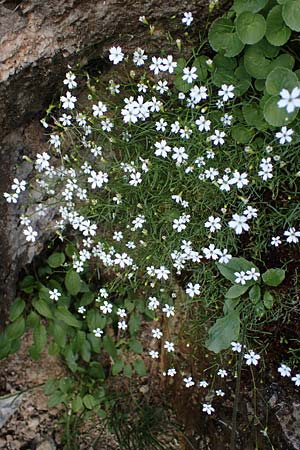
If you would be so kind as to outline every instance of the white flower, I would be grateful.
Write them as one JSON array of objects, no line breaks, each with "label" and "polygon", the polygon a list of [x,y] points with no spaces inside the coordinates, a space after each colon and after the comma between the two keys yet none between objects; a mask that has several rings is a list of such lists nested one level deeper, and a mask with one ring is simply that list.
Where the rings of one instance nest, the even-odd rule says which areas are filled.
[{"label": "white flower", "polygon": [[219,396],[223,397],[225,394],[222,390],[216,390],[215,392],[217,396]]},{"label": "white flower", "polygon": [[18,200],[19,196],[20,195],[15,192],[11,194],[6,192],[3,195],[5,198],[7,202],[8,203],[12,203],[16,204]]},{"label": "white flower", "polygon": [[168,318],[175,315],[174,308],[175,307],[168,304],[165,304],[163,308],[162,307],[162,312],[164,312],[165,313],[167,318]]},{"label": "white flower", "polygon": [[215,130],[213,135],[210,136],[210,140],[212,141],[214,145],[223,145],[225,141],[223,138],[225,137],[225,132],[217,130]]},{"label": "white flower", "polygon": [[152,334],[155,339],[160,339],[163,335],[163,334],[159,328],[154,328],[156,329],[152,329]]},{"label": "white flower", "polygon": [[92,105],[93,115],[96,117],[101,117],[103,116],[106,111],[107,113],[107,107],[103,102],[99,101],[97,105]]},{"label": "white flower", "polygon": [[229,250],[225,249],[221,251],[221,255],[218,261],[218,262],[222,264],[226,264],[232,259],[232,255],[228,253],[228,251]]},{"label": "white flower", "polygon": [[217,373],[217,375],[218,375],[222,378],[226,377],[228,375],[227,371],[223,369],[219,369]]},{"label": "white flower", "polygon": [[189,282],[185,290],[186,293],[192,298],[196,295],[200,295],[200,285],[197,283],[193,285],[191,282]]},{"label": "white flower", "polygon": [[154,56],[153,58],[152,56],[152,63],[149,67],[150,70],[154,72],[155,75],[158,75],[159,71],[160,72],[163,60],[159,56],[158,58]]},{"label": "white flower", "polygon": [[275,136],[279,141],[280,144],[290,143],[292,141],[292,137],[291,137],[294,132],[292,129],[287,129],[287,127],[285,126],[283,127],[282,127],[280,131],[275,134]]},{"label": "white flower", "polygon": [[247,217],[243,215],[233,214],[232,219],[229,223],[228,226],[234,230],[236,234],[240,234],[244,231],[248,231],[249,230],[249,226],[247,223]]},{"label": "white flower", "polygon": [[247,173],[241,173],[237,171],[234,171],[233,175],[232,173],[232,177],[229,181],[229,184],[236,184],[239,189],[243,188],[243,186],[248,185],[249,181],[247,178]]},{"label": "white flower", "polygon": [[97,328],[93,330],[93,332],[96,338],[97,337],[101,337],[103,334],[103,330],[99,329],[101,328]]},{"label": "white flower", "polygon": [[51,300],[53,300],[58,301],[61,296],[61,294],[58,289],[54,288],[53,290],[49,290],[49,295]]},{"label": "white flower", "polygon": [[175,147],[173,148],[173,152],[172,159],[173,159],[177,162],[175,163],[179,165],[181,164],[188,159],[188,155],[186,152],[184,147]]},{"label": "white flower", "polygon": [[255,353],[253,350],[250,350],[249,353],[244,355],[245,360],[246,358],[246,363],[247,365],[251,365],[252,364],[256,366],[257,365],[260,358],[260,355],[256,354]]},{"label": "white flower", "polygon": [[243,271],[239,272],[234,272],[235,278],[236,276],[235,281],[235,283],[243,285],[245,285],[247,280],[248,280],[248,277],[247,277],[245,272]]},{"label": "white flower", "polygon": [[204,380],[202,380],[198,383],[199,385],[199,387],[201,387],[205,388],[210,384],[206,381]]},{"label": "white flower", "polygon": [[300,386],[300,374],[296,374],[295,376],[291,378],[291,379],[295,384],[297,387]]},{"label": "white flower", "polygon": [[209,131],[210,129],[211,122],[210,120],[206,120],[204,116],[203,115],[199,117],[200,118],[196,120],[195,123],[198,127],[199,131],[201,132],[205,130],[205,131]]},{"label": "white flower", "polygon": [[228,85],[224,84],[221,86],[221,90],[218,91],[218,96],[222,97],[223,102],[227,102],[228,100],[233,98],[234,96],[234,92],[233,94],[234,89],[235,89],[233,85]]},{"label": "white flower", "polygon": [[155,297],[149,297],[149,301],[148,306],[147,306],[149,310],[153,310],[152,311],[157,309],[160,303],[159,302],[157,298]]},{"label": "white flower", "polygon": [[117,313],[117,315],[121,318],[125,318],[127,315],[126,310],[122,308],[118,308]]},{"label": "white flower", "polygon": [[72,89],[76,87],[77,87],[77,82],[74,80],[76,79],[75,74],[74,74],[70,71],[66,73],[66,77],[64,81],[63,82],[66,86],[67,84],[68,89]]},{"label": "white flower", "polygon": [[37,232],[33,230],[32,226],[28,226],[27,229],[23,230],[23,233],[26,237],[26,241],[31,242],[35,242],[38,234]]},{"label": "white flower", "polygon": [[195,382],[193,380],[191,376],[183,378],[183,380],[187,388],[191,387],[195,385]]},{"label": "white flower", "polygon": [[143,49],[139,48],[137,48],[133,54],[133,62],[138,66],[142,66],[147,59],[148,58],[146,54],[145,56],[145,52]]},{"label": "white flower", "polygon": [[100,188],[104,185],[102,184],[108,183],[108,174],[101,171],[100,170],[97,174],[95,171],[91,171],[90,176],[89,178],[88,176],[88,183],[90,183],[92,189],[96,189],[98,187]]},{"label": "white flower", "polygon": [[256,269],[255,268],[251,268],[251,269],[246,271],[246,280],[252,280],[257,281],[260,276],[260,273],[256,271]]},{"label": "white flower", "polygon": [[110,52],[109,56],[109,60],[114,64],[118,64],[119,63],[123,60],[124,56],[124,54],[120,46],[116,47],[114,47],[110,48],[109,52]]},{"label": "white flower", "polygon": [[165,341],[164,346],[164,347],[167,351],[168,352],[174,352],[175,350],[174,345],[175,344],[169,341]]},{"label": "white flower", "polygon": [[286,89],[282,89],[280,92],[281,100],[279,100],[277,104],[278,108],[286,108],[286,111],[289,113],[293,112],[295,109],[300,107],[300,90],[298,87],[294,87],[291,93]]},{"label": "white flower", "polygon": [[281,363],[280,367],[277,370],[280,374],[282,377],[291,377],[291,368],[286,365],[282,363]]},{"label": "white flower", "polygon": [[242,345],[238,342],[232,342],[231,341],[232,351],[235,352],[241,353],[242,347]]},{"label": "white flower", "polygon": [[272,237],[271,240],[271,245],[276,246],[274,247],[278,247],[282,242],[280,238],[280,236],[275,236],[277,237]]},{"label": "white flower", "polygon": [[68,91],[66,92],[66,96],[62,96],[61,95],[60,100],[62,103],[62,107],[65,109],[74,109],[77,98],[74,96]]},{"label": "white flower", "polygon": [[155,151],[155,156],[161,156],[164,158],[166,158],[168,154],[171,150],[171,147],[166,144],[168,143],[164,140],[163,140],[159,142],[155,142],[154,147],[155,145],[156,150]]},{"label": "white flower", "polygon": [[191,12],[184,12],[183,14],[182,23],[187,26],[190,26],[192,24],[193,20],[193,16]]},{"label": "white flower", "polygon": [[155,276],[160,280],[162,279],[167,280],[169,277],[170,272],[165,266],[161,266],[157,269],[155,269]]},{"label": "white flower", "polygon": [[206,414],[211,415],[215,410],[212,406],[211,404],[203,404],[202,411],[208,413]]},{"label": "white flower", "polygon": [[222,253],[221,253],[220,249],[216,248],[214,244],[210,244],[208,248],[204,248],[202,249],[205,257],[207,259],[217,260]]},{"label": "white flower", "polygon": [[128,326],[124,320],[120,321],[118,323],[118,329],[125,331],[126,330]]},{"label": "white flower", "polygon": [[[168,71],[171,75],[174,71],[174,70],[177,66],[177,62],[173,61],[173,57],[172,55],[168,55],[167,57],[162,59],[162,62],[160,66],[160,70],[163,71]],[[158,83],[159,85],[159,82]]]},{"label": "white flower", "polygon": [[208,222],[205,222],[204,226],[209,229],[210,232],[213,233],[217,230],[219,230],[221,229],[221,225],[220,223],[221,219],[219,217],[215,218],[214,216],[210,216],[207,221]]},{"label": "white flower", "polygon": [[295,231],[297,230],[293,227],[292,227],[290,228],[284,232],[284,236],[288,236],[287,237],[286,239],[288,243],[299,243],[300,231]]},{"label": "white flower", "polygon": [[177,374],[175,373],[177,373],[175,368],[170,368],[169,370],[168,368],[167,375],[173,377]]},{"label": "white flower", "polygon": [[86,308],[83,306],[79,306],[78,309],[78,313],[80,314],[84,314],[86,312]]},{"label": "white flower", "polygon": [[100,306],[100,310],[101,310],[103,314],[109,314],[113,311],[112,310],[113,305],[107,301],[105,300],[103,304],[103,305]]},{"label": "white flower", "polygon": [[190,68],[185,68],[183,69],[183,73],[182,80],[188,82],[186,83],[190,84],[199,77],[198,76],[196,72],[197,72],[197,68],[196,67],[192,67]]},{"label": "white flower", "polygon": [[159,357],[159,355],[158,351],[151,350],[150,349],[149,354],[151,357],[151,358],[156,359],[160,358]]}]

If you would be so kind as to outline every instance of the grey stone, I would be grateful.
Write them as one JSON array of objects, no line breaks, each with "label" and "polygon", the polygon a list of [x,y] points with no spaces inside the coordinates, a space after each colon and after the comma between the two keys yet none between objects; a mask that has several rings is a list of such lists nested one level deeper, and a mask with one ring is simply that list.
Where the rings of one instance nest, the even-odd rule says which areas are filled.
[{"label": "grey stone", "polygon": [[0,398],[0,429],[2,428],[9,419],[17,410],[22,401],[23,397],[23,394],[16,394],[16,395],[5,397]]}]

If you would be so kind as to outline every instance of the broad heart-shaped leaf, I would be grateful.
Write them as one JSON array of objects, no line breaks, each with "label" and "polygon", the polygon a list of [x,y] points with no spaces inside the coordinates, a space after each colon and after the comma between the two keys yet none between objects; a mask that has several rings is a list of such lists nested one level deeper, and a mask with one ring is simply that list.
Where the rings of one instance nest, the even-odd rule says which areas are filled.
[{"label": "broad heart-shaped leaf", "polygon": [[257,45],[248,47],[245,51],[244,58],[244,63],[246,71],[252,76],[257,79],[265,79],[269,73],[271,61],[265,57],[264,51]]},{"label": "broad heart-shaped leaf", "polygon": [[60,252],[53,252],[55,253],[51,254],[47,260],[48,263],[51,268],[55,268],[59,267],[63,264],[65,260],[65,256],[64,253]]},{"label": "broad heart-shaped leaf", "polygon": [[239,96],[243,95],[249,88],[251,84],[251,77],[246,70],[243,63],[241,63],[236,69],[234,72],[234,77],[235,75],[236,80],[234,84],[235,88],[235,93],[238,97]]},{"label": "broad heart-shaped leaf", "polygon": [[[236,272],[244,271],[245,272],[251,269],[251,268],[255,268],[257,272],[259,272],[258,268],[252,263],[243,258],[238,258],[234,257],[226,264],[216,263],[218,269],[222,275],[233,283],[235,283],[236,276],[233,274]],[[249,286],[253,283],[252,279],[251,281],[247,281],[246,285]]]},{"label": "broad heart-shaped leaf", "polygon": [[245,293],[249,288],[249,285],[233,285],[235,286],[231,286],[227,292],[225,294],[225,298],[231,299],[235,299],[239,297]]},{"label": "broad heart-shaped leaf", "polygon": [[265,103],[263,112],[265,120],[271,125],[277,127],[286,125],[292,122],[295,118],[298,112],[297,108],[291,113],[287,113],[285,108],[278,108],[277,104],[280,99],[280,95],[270,97]]},{"label": "broad heart-shaped leaf", "polygon": [[286,89],[291,92],[294,87],[299,87],[300,85],[297,75],[287,68],[278,66],[274,68],[268,75],[266,81],[266,89],[269,95],[279,95],[282,89]]},{"label": "broad heart-shaped leaf", "polygon": [[252,126],[256,128],[261,131],[265,130],[268,126],[267,122],[264,119],[262,111],[259,105],[260,104],[253,103],[243,106],[242,112],[245,119],[247,123],[247,125]]},{"label": "broad heart-shaped leaf", "polygon": [[242,125],[236,125],[232,127],[231,128],[231,135],[236,142],[241,144],[245,144],[249,143],[253,136],[254,132],[252,128],[248,128]]},{"label": "broad heart-shaped leaf", "polygon": [[289,39],[291,35],[291,30],[286,25],[283,20],[282,15],[282,6],[278,5],[273,7],[269,13],[267,17],[266,24],[266,39],[273,45],[277,46],[281,46],[285,44]]},{"label": "broad heart-shaped leaf", "polygon": [[282,283],[282,282],[285,278],[285,271],[282,269],[277,268],[273,269],[270,269],[265,272],[262,276],[263,282],[269,286],[276,287]]},{"label": "broad heart-shaped leaf", "polygon": [[258,42],[264,37],[266,30],[266,22],[264,17],[260,14],[256,14],[249,11],[242,12],[244,13],[239,14],[236,20],[236,27],[238,35],[241,41],[245,44],[250,44],[252,45]]},{"label": "broad heart-shaped leaf", "polygon": [[254,13],[258,12],[259,11],[264,8],[268,1],[269,0],[235,0],[233,6],[234,11],[238,14],[240,14],[245,11],[250,11]]},{"label": "broad heart-shaped leaf", "polygon": [[69,293],[74,296],[78,294],[81,288],[81,286],[82,282],[80,277],[77,272],[73,271],[75,270],[72,270],[68,271],[65,277],[65,285]]},{"label": "broad heart-shaped leaf", "polygon": [[205,344],[208,350],[218,353],[222,350],[229,348],[232,341],[236,341],[238,338],[240,330],[240,316],[238,310],[233,310],[223,317],[218,319],[213,326],[209,329],[209,336]]},{"label": "broad heart-shaped leaf", "polygon": [[300,32],[300,4],[299,0],[288,0],[283,6],[282,14],[283,18],[283,19],[288,27],[290,27],[293,31]]},{"label": "broad heart-shaped leaf", "polygon": [[117,356],[117,352],[114,341],[113,340],[110,335],[105,335],[103,338],[103,346],[105,351],[110,355],[113,360],[116,360]]},{"label": "broad heart-shaped leaf", "polygon": [[235,31],[233,23],[228,19],[223,17],[215,20],[211,26],[208,33],[208,39],[211,46],[213,50],[217,51],[224,50],[226,57],[232,57],[237,55],[244,49],[244,45],[239,38]]}]

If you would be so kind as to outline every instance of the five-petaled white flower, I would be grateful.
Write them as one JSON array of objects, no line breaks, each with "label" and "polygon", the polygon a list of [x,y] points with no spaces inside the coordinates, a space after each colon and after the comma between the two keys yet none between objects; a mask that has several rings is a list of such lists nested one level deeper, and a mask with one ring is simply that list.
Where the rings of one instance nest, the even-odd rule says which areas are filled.
[{"label": "five-petaled white flower", "polygon": [[116,46],[118,47],[114,47],[110,48],[109,52],[110,52],[109,56],[109,60],[115,64],[115,65],[119,63],[123,60],[124,56],[124,54],[120,46]]},{"label": "five-petaled white flower", "polygon": [[245,354],[244,357],[246,360],[246,364],[250,366],[252,364],[256,366],[257,365],[260,358],[260,355],[255,353],[253,350],[249,350],[249,353]]},{"label": "five-petaled white flower", "polygon": [[276,105],[280,108],[286,108],[287,113],[292,113],[295,109],[300,107],[300,90],[298,87],[294,87],[291,93],[286,89],[282,89],[279,94],[280,94],[281,98]]},{"label": "five-petaled white flower", "polygon": [[203,404],[202,411],[208,413],[206,414],[211,415],[215,410],[212,406],[211,404]]},{"label": "five-petaled white flower", "polygon": [[281,363],[280,367],[278,367],[277,371],[279,372],[282,377],[291,377],[291,368],[286,365],[282,363]]},{"label": "five-petaled white flower", "polygon": [[279,141],[280,144],[290,143],[292,140],[292,136],[294,132],[292,129],[287,129],[287,127],[285,126],[283,126],[280,131],[275,134],[275,136]]},{"label": "five-petaled white flower", "polygon": [[183,14],[182,23],[187,26],[190,26],[192,24],[193,20],[193,16],[191,12],[184,12]]}]

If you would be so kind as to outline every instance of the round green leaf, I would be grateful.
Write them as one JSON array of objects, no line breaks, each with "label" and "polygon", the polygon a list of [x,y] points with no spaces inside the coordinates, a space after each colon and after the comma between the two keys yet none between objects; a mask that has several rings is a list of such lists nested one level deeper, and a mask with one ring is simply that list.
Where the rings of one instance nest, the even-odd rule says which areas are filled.
[{"label": "round green leaf", "polygon": [[233,57],[239,54],[243,50],[244,46],[234,29],[234,24],[228,19],[224,18],[220,18],[215,20],[211,26],[208,33],[208,39],[211,46],[213,50],[217,51],[224,50],[226,57]]},{"label": "round green leaf", "polygon": [[255,89],[259,91],[264,91],[265,87],[265,80],[263,79],[256,79],[254,85],[255,85]]},{"label": "round green leaf", "polygon": [[277,127],[286,125],[292,122],[296,116],[298,111],[296,110],[293,112],[288,114],[284,108],[278,108],[277,104],[280,98],[278,95],[270,97],[265,103],[264,106],[264,117],[267,122],[271,125]]},{"label": "round green leaf", "polygon": [[245,11],[250,11],[254,13],[258,12],[259,11],[264,8],[268,1],[269,0],[235,0],[233,6],[234,11],[238,14],[240,14]]},{"label": "round green leaf", "polygon": [[260,48],[261,48],[265,57],[270,58],[275,58],[278,54],[280,50],[278,47],[271,44],[266,40],[268,39],[263,38],[260,42],[255,45]]},{"label": "round green leaf", "polygon": [[253,46],[246,49],[244,57],[244,63],[246,71],[252,76],[258,79],[265,79],[269,73],[271,61],[266,58],[262,49],[257,46]]},{"label": "round green leaf", "polygon": [[243,64],[241,63],[237,69],[235,70],[234,75],[236,79],[236,80],[235,84],[234,82],[236,95],[240,96],[244,94],[249,88],[251,84],[251,78],[245,68]]},{"label": "round green leaf", "polygon": [[258,42],[262,39],[265,34],[266,30],[266,23],[264,17],[260,14],[255,14],[249,11],[245,11],[238,16],[236,22],[236,27],[238,35],[241,41],[245,44],[254,44]]},{"label": "round green leaf", "polygon": [[273,69],[269,74],[266,80],[266,88],[267,92],[271,95],[279,95],[280,91],[284,88],[290,91],[295,87],[299,87],[299,82],[296,74],[290,70],[284,67],[279,66]]},{"label": "round green leaf", "polygon": [[231,134],[235,141],[242,144],[248,144],[251,139],[253,135],[253,131],[245,126],[237,125],[231,128]]},{"label": "round green leaf", "polygon": [[277,46],[281,46],[285,44],[289,40],[291,33],[291,31],[285,24],[282,17],[282,8],[279,4],[270,11],[267,17],[266,24],[266,38],[272,45]]},{"label": "round green leaf", "polygon": [[51,254],[47,260],[48,263],[51,268],[55,268],[59,267],[63,264],[65,260],[65,256],[64,253],[60,252],[53,252],[55,253]]},{"label": "round green leaf", "polygon": [[277,57],[274,61],[272,61],[269,67],[269,72],[275,68],[275,67],[279,67],[279,66],[287,68],[291,70],[293,69],[295,62],[295,61],[294,57],[290,54],[285,53],[287,54],[282,54]]},{"label": "round green leaf", "polygon": [[283,18],[283,19],[288,27],[289,27],[294,31],[300,32],[300,4],[299,0],[288,0],[283,6],[282,14]]},{"label": "round green leaf", "polygon": [[258,104],[257,104],[251,103],[253,104],[245,105],[243,108],[243,115],[246,121],[248,126],[253,126],[259,130],[265,130],[268,126],[264,119],[262,111]]},{"label": "round green leaf", "polygon": [[277,268],[273,269],[268,269],[262,276],[263,282],[269,286],[276,287],[282,283],[285,278],[285,270]]}]

